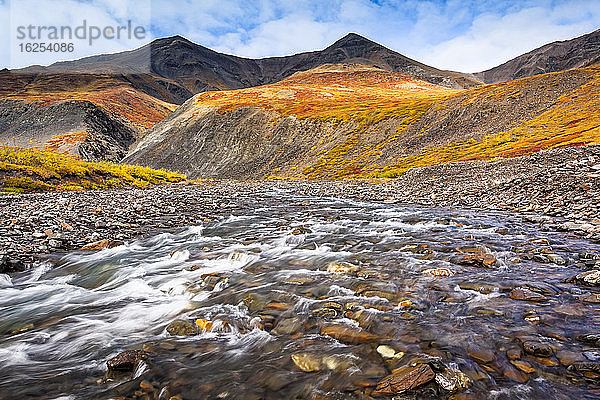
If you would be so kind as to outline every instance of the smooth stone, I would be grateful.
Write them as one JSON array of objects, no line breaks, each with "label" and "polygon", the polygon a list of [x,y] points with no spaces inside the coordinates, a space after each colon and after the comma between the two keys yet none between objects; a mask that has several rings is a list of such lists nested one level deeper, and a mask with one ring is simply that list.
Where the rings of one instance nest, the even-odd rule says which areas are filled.
[{"label": "smooth stone", "polygon": [[525,352],[534,356],[539,357],[545,358],[553,356],[553,350],[551,346],[545,343],[533,341],[527,341],[523,343],[523,347]]},{"label": "smooth stone", "polygon": [[346,325],[338,324],[333,325],[326,325],[321,328],[320,333],[321,335],[328,336],[345,343],[352,344],[358,344],[375,342],[379,340],[379,337],[367,331],[362,330],[362,329]]},{"label": "smooth stone", "polygon": [[475,350],[468,351],[468,355],[476,361],[483,363],[488,363],[494,360],[495,359],[495,355],[493,351],[485,349],[479,349]]},{"label": "smooth stone", "polygon": [[533,302],[543,302],[548,301],[546,297],[540,294],[525,288],[520,287],[514,289],[509,293],[509,297],[516,300],[521,300]]},{"label": "smooth stone", "polygon": [[293,317],[295,318],[287,318],[279,321],[275,328],[272,332],[279,335],[285,334],[286,335],[291,335],[299,331],[302,327],[302,323],[299,318]]},{"label": "smooth stone", "polygon": [[382,379],[377,385],[373,393],[375,396],[386,395],[390,396],[404,393],[423,385],[435,379],[435,374],[428,364],[420,364],[413,367],[404,367],[396,369],[392,374]]},{"label": "smooth stone", "polygon": [[198,327],[194,324],[190,322],[183,320],[175,320],[167,326],[166,330],[170,334],[174,336],[189,336],[198,334]]},{"label": "smooth stone", "polygon": [[526,383],[529,379],[529,375],[528,375],[521,371],[511,365],[506,365],[503,371],[503,375],[509,379],[521,383]]},{"label": "smooth stone", "polygon": [[531,364],[526,361],[522,360],[511,360],[510,363],[512,364],[520,370],[525,373],[531,373],[535,372],[535,370],[531,365]]},{"label": "smooth stone", "polygon": [[556,352],[556,356],[562,365],[567,366],[569,366],[577,362],[581,362],[585,360],[585,358],[581,353],[570,351],[565,350],[561,350]]},{"label": "smooth stone", "polygon": [[87,244],[81,247],[80,250],[89,251],[97,251],[102,250],[108,248],[112,248],[123,245],[124,243],[123,241],[104,239],[102,240]]}]

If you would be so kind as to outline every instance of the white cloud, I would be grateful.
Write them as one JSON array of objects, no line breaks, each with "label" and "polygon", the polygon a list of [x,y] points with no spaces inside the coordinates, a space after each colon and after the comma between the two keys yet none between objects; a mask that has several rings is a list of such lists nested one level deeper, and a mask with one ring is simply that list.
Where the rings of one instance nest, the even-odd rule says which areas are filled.
[{"label": "white cloud", "polygon": [[[8,20],[5,26],[9,28],[2,37],[3,47],[6,51],[2,55],[3,64],[15,68],[36,64],[45,65],[61,60],[82,58],[86,56],[128,50],[142,45],[150,41],[150,0],[134,1],[95,0],[90,2],[83,2],[75,0],[14,0],[0,7],[3,16]],[[120,30],[120,38],[109,39],[102,37],[102,30],[106,27],[112,27],[114,31],[120,26],[126,26],[131,21],[132,30],[139,26],[146,30],[145,36],[138,32],[138,38],[133,34],[130,39],[127,30]],[[48,36],[50,31],[49,27],[56,27],[61,38],[61,27],[70,27],[74,36],[77,28],[82,37],[85,31],[85,39],[68,36],[67,30],[64,31],[64,38],[57,40]],[[73,43],[73,52],[55,45]],[[91,40],[90,35],[100,35],[99,39]],[[53,44],[53,51],[46,50],[48,44]],[[44,51],[40,51],[39,43],[44,43]],[[117,36],[114,32],[107,31],[108,36]],[[86,29],[80,28],[85,23]],[[60,49],[57,53],[54,49]]]},{"label": "white cloud", "polygon": [[425,48],[414,53],[424,62],[442,68],[465,72],[476,72],[491,68],[543,45],[558,40],[566,40],[592,31],[600,27],[600,2],[590,2],[586,5],[581,2],[575,2],[568,4],[563,4],[553,8],[531,7],[504,15],[492,14],[483,14],[476,17],[467,31],[456,37]]}]

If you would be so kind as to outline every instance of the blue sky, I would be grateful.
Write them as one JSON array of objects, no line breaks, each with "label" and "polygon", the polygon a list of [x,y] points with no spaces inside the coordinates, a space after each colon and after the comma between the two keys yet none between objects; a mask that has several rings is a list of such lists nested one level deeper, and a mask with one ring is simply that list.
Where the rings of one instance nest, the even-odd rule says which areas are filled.
[{"label": "blue sky", "polygon": [[[99,42],[92,46],[78,45],[75,53],[68,55],[34,55],[35,61],[44,64],[63,58],[73,58],[135,47],[154,38],[179,34],[195,42],[222,52],[249,57],[277,56],[324,48],[348,32],[356,32],[408,56],[436,67],[467,72],[473,72],[492,67],[551,41],[569,39],[600,28],[600,1],[596,0],[488,0],[474,1],[354,0],[185,0],[179,1],[155,0],[36,0],[0,1],[0,16],[9,28],[1,37],[13,54],[1,53],[2,66],[29,63],[33,58],[15,59],[15,21],[41,21],[58,25],[64,23],[76,24],[79,19],[97,20],[99,25],[118,24],[129,19],[148,28],[151,33],[141,41]],[[27,1],[38,6],[25,7]]]}]

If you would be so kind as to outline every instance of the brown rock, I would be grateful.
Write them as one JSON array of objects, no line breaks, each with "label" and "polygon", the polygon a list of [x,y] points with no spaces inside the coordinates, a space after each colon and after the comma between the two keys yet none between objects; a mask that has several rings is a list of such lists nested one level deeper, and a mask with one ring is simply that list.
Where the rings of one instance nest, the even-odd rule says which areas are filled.
[{"label": "brown rock", "polygon": [[551,357],[553,354],[553,350],[551,346],[545,343],[533,341],[527,341],[523,343],[524,351],[529,354],[538,357]]},{"label": "brown rock", "polygon": [[377,385],[373,394],[376,395],[391,395],[400,394],[432,381],[435,377],[435,374],[428,364],[421,364],[414,367],[405,367],[397,369],[394,373],[382,379]]},{"label": "brown rock", "polygon": [[115,240],[104,239],[99,241],[87,244],[82,247],[81,246],[81,250],[90,251],[98,251],[107,248],[111,248],[119,246],[125,244],[121,241]]},{"label": "brown rock", "polygon": [[478,350],[473,350],[469,351],[468,355],[476,361],[483,363],[488,363],[494,360],[495,356],[493,351],[485,349],[476,349]]},{"label": "brown rock", "polygon": [[503,372],[504,376],[514,381],[521,383],[525,383],[529,380],[529,376],[526,374],[520,371],[511,365],[507,365],[504,369]]},{"label": "brown rock", "polygon": [[166,330],[170,335],[177,336],[189,336],[198,334],[198,327],[192,323],[187,321],[181,320],[175,320],[167,326]]},{"label": "brown rock", "polygon": [[496,264],[497,260],[492,254],[486,253],[482,251],[477,252],[463,255],[457,262],[457,264],[475,267],[491,268]]},{"label": "brown rock", "polygon": [[511,348],[506,351],[507,358],[511,360],[513,360],[520,359],[522,355],[522,350],[519,348]]},{"label": "brown rock", "polygon": [[563,350],[556,352],[556,356],[562,365],[569,366],[577,362],[580,362],[585,360],[585,358],[581,353],[564,350]]},{"label": "brown rock", "polygon": [[517,300],[521,300],[533,302],[542,302],[547,301],[546,297],[542,295],[525,288],[520,287],[512,290],[511,291],[508,296],[513,299]]},{"label": "brown rock", "polygon": [[142,380],[144,381],[140,382],[140,389],[147,392],[152,392],[155,390],[154,386],[147,381],[146,380]]},{"label": "brown rock", "polygon": [[138,362],[146,358],[149,354],[148,352],[141,350],[127,350],[118,354],[118,355],[107,361],[107,365],[109,370],[118,371],[133,371],[135,368]]},{"label": "brown rock", "polygon": [[329,336],[342,342],[350,344],[357,344],[374,342],[379,340],[379,337],[359,328],[352,327],[347,325],[336,324],[334,325],[326,325],[322,327],[320,333],[323,335]]},{"label": "brown rock", "polygon": [[531,373],[535,372],[535,370],[527,361],[521,360],[511,360],[510,362],[516,367],[523,372],[527,373]]}]

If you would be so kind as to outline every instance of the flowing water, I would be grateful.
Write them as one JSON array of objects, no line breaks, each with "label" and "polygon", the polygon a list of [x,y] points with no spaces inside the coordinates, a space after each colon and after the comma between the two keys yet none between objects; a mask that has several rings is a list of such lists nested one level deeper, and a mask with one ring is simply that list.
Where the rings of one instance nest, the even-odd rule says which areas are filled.
[{"label": "flowing water", "polygon": [[[0,275],[0,398],[91,398],[260,399],[364,399],[373,391],[374,385],[395,368],[412,363],[428,363],[436,371],[462,371],[466,387],[460,391],[481,399],[599,399],[598,375],[567,368],[574,362],[598,362],[600,351],[575,339],[580,334],[600,333],[598,306],[580,301],[591,289],[564,281],[578,272],[579,253],[600,253],[600,246],[559,233],[542,232],[538,226],[504,214],[444,209],[430,209],[374,203],[295,197],[280,192],[254,199],[240,199],[240,208],[232,214],[175,232],[165,233],[95,253],[72,252],[53,265],[42,262],[26,274]],[[128,349],[145,349],[145,357],[132,372],[107,373],[107,360]],[[165,328],[176,319],[193,322],[199,318],[212,322],[212,328],[191,336],[172,336]],[[452,393],[433,381],[400,398],[447,399]],[[522,352],[524,341],[540,342],[550,346],[552,354],[539,357]],[[539,297],[536,302],[513,299],[507,295],[514,287],[526,287]],[[460,262],[471,253],[496,262],[487,266]],[[531,367],[526,374],[509,362],[516,357]],[[422,272],[434,268],[442,277]]]}]

